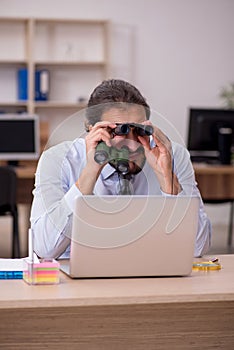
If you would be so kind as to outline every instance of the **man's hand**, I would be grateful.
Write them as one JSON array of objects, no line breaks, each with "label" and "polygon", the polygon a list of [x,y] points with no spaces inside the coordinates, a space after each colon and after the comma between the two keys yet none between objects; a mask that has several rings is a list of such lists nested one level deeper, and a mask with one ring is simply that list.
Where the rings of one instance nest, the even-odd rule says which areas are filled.
[{"label": "man's hand", "polygon": [[107,146],[111,146],[110,141],[112,137],[110,130],[116,127],[116,123],[106,122],[108,121],[97,122],[94,126],[89,126],[89,132],[85,139],[86,145],[86,157],[87,163],[80,176],[76,183],[76,185],[82,194],[92,194],[94,186],[101,171],[105,164],[99,165],[94,159],[95,150],[97,145],[100,141],[104,141],[107,145]]},{"label": "man's hand", "polygon": [[178,194],[181,190],[180,185],[176,176],[173,172],[173,161],[172,148],[171,143],[167,136],[157,127],[152,125],[151,121],[147,121],[142,124],[153,126],[154,131],[152,137],[156,146],[151,149],[149,137],[138,136],[139,141],[140,141],[144,148],[147,161],[154,171],[159,181],[161,188],[165,193],[174,194]]}]

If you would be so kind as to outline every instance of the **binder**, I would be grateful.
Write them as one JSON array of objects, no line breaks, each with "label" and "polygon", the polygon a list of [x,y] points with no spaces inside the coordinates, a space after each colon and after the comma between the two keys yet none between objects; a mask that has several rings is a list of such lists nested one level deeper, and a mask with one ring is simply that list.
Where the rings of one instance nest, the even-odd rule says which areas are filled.
[{"label": "binder", "polygon": [[18,96],[18,100],[22,100],[24,101],[28,99],[28,72],[27,68],[20,68],[17,73],[17,80]]},{"label": "binder", "polygon": [[35,100],[38,101],[47,101],[49,97],[49,71],[45,69],[40,69],[42,70],[36,70],[35,73]]}]

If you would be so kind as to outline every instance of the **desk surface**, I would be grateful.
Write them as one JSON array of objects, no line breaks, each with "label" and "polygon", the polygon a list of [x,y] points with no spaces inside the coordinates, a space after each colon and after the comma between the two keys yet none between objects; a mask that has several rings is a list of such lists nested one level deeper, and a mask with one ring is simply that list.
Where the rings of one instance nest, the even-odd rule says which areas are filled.
[{"label": "desk surface", "polygon": [[206,272],[202,271],[193,271],[191,275],[186,277],[155,278],[109,279],[71,279],[61,272],[61,281],[59,285],[47,286],[28,286],[23,280],[11,280],[1,281],[0,296],[0,308],[12,308],[39,307],[67,306],[98,305],[131,304],[146,303],[159,303],[192,302],[203,301],[234,300],[234,255],[224,255],[219,256],[222,267],[222,270]]},{"label": "desk surface", "polygon": [[193,272],[189,277],[161,278],[73,280],[61,273],[61,284],[52,286],[29,286],[21,280],[12,280],[0,281],[0,311],[1,315],[0,330],[0,343],[3,349],[21,349],[30,348],[30,350],[61,349],[100,349],[104,350],[115,349],[135,350],[150,349],[174,350],[203,349],[233,349],[234,335],[234,255],[219,256],[223,268],[219,271],[206,272],[202,271]]}]

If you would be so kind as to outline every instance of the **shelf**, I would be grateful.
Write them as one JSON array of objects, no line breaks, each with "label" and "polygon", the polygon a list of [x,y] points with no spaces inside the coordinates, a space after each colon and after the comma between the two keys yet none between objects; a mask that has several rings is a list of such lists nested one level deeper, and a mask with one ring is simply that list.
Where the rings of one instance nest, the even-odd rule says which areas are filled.
[{"label": "shelf", "polygon": [[0,65],[12,66],[13,65],[24,65],[24,67],[27,63],[27,61],[26,60],[22,60],[6,59],[1,59],[0,57]]},{"label": "shelf", "polygon": [[17,22],[21,23],[25,22],[26,23],[28,22],[28,18],[26,17],[0,17],[0,21],[3,23],[6,22],[4,23],[14,22],[12,23],[17,23]]},{"label": "shelf", "polygon": [[87,107],[87,104],[83,103],[64,102],[60,101],[36,101],[34,105],[36,109],[37,108],[75,108],[79,109],[79,110]]},{"label": "shelf", "polygon": [[[35,108],[75,108],[82,109],[87,107],[87,104],[85,103],[66,102],[58,101],[35,101],[33,104]],[[28,106],[28,102],[26,101],[18,101],[14,102],[8,101],[0,101],[0,107],[7,107],[5,106],[14,107],[26,107]]]},{"label": "shelf", "polygon": [[106,62],[102,61],[75,61],[69,60],[71,61],[35,61],[35,65],[38,66],[40,65],[45,66],[88,66],[86,67],[93,66],[103,66],[103,68],[106,64]]},{"label": "shelf", "polygon": [[107,21],[108,20],[86,19],[81,19],[73,18],[75,19],[69,18],[70,19],[58,18],[34,18],[35,23],[43,23],[51,25],[58,24],[64,24],[66,25],[71,24],[90,25],[106,25]]},{"label": "shelf", "polygon": [[[68,113],[86,108],[88,104],[77,102],[81,100],[87,102],[91,92],[98,84],[109,76],[109,21],[100,19],[75,19],[53,18],[16,18],[0,18],[0,94],[2,101],[0,105],[2,113],[17,113],[26,112],[32,114],[36,113],[45,120],[49,119],[54,128]],[[15,101],[19,95],[18,86],[18,72],[18,68],[27,68],[27,79],[26,86],[28,101]],[[38,96],[38,90],[42,92],[42,85],[48,87],[43,89],[48,92],[48,101],[35,101],[35,96]],[[45,80],[45,75],[41,75],[39,79],[40,72],[34,73],[41,70],[49,70],[48,81]],[[35,84],[37,90],[35,94]]]},{"label": "shelf", "polygon": [[22,107],[27,107],[28,103],[27,101],[0,101],[0,107],[7,107],[5,106],[14,107],[19,107],[24,106]]}]

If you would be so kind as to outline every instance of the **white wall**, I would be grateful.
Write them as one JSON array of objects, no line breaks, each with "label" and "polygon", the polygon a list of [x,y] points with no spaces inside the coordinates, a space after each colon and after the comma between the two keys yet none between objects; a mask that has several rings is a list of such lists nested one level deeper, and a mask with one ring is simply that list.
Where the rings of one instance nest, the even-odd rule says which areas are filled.
[{"label": "white wall", "polygon": [[[234,47],[233,43],[234,33],[234,0],[97,0],[6,0],[0,0],[0,16],[20,16],[80,18],[96,18],[109,19],[113,24],[112,37],[113,41],[112,56],[114,77],[126,78],[136,85],[147,98],[152,108],[160,113],[176,126],[178,131],[186,142],[187,124],[187,110],[189,106],[206,107],[222,106],[219,97],[220,88],[234,79]],[[129,48],[125,41],[122,47],[120,40],[123,35],[129,40]],[[225,210],[216,220],[226,220],[227,215]],[[124,56],[128,62],[123,61]]]}]

